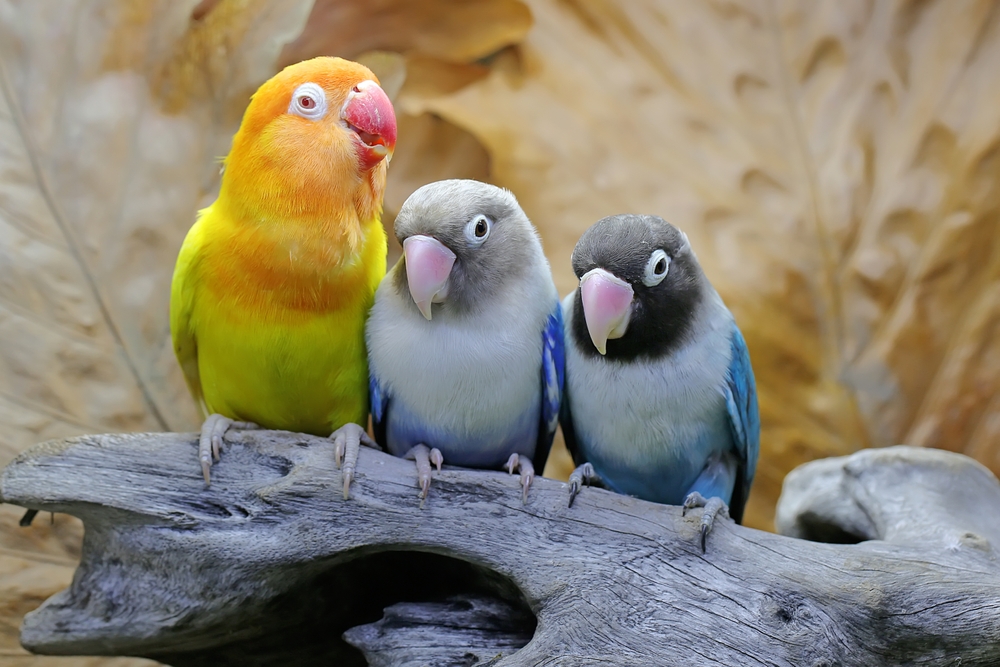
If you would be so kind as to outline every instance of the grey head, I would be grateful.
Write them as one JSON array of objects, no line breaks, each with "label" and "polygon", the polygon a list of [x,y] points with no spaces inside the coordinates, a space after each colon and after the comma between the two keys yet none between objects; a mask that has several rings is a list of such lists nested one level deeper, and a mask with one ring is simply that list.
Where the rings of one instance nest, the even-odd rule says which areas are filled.
[{"label": "grey head", "polygon": [[477,312],[498,295],[529,274],[539,257],[543,257],[538,236],[513,194],[505,189],[473,180],[452,179],[435,182],[419,188],[405,201],[394,223],[394,233],[404,249],[404,256],[394,270],[393,280],[399,293],[407,296],[427,319],[431,319],[431,304],[438,304],[433,312],[463,315]]},{"label": "grey head", "polygon": [[617,215],[601,219],[587,230],[578,241],[572,256],[573,271],[581,283],[575,294],[571,334],[580,350],[591,356],[603,354],[609,359],[626,361],[642,357],[654,358],[667,354],[681,346],[690,332],[705,290],[705,277],[695,257],[685,234],[661,218],[648,215]]}]

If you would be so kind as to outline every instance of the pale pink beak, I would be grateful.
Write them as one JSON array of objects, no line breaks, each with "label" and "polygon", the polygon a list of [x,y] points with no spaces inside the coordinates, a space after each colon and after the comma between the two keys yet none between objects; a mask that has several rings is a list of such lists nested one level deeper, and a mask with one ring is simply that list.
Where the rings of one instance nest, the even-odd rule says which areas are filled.
[{"label": "pale pink beak", "polygon": [[633,290],[631,285],[605,270],[600,268],[596,268],[583,275],[580,284],[580,290],[587,327],[593,343],[601,355],[606,354],[606,340],[619,338],[625,334],[630,319]]},{"label": "pale pink beak", "polygon": [[447,296],[449,276],[456,258],[453,252],[437,240],[431,237],[420,235],[415,235],[403,240],[403,251],[408,284],[411,297],[421,313],[428,320],[432,320],[432,303],[442,303]]}]

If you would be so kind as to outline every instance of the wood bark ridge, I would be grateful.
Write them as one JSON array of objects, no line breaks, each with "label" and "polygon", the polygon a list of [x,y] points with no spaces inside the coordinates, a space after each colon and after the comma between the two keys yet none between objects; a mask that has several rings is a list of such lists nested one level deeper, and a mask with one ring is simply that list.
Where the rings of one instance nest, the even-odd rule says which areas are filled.
[{"label": "wood bark ridge", "polygon": [[22,644],[36,653],[147,656],[175,665],[366,664],[360,654],[340,638],[346,634],[372,665],[810,665],[1000,665],[1000,518],[1000,483],[987,469],[962,455],[908,447],[871,450],[805,465],[789,475],[778,511],[778,529],[795,536],[862,544],[830,544],[783,536],[718,522],[702,555],[696,538],[700,515],[588,488],[569,509],[565,484],[538,478],[523,505],[516,475],[447,468],[436,474],[428,501],[420,507],[412,463],[363,448],[349,501],[342,498],[330,440],[260,430],[233,434],[208,489],[200,479],[194,434],[100,435],[43,443],[18,456],[1,474],[3,502],[80,516],[86,528],[82,559],[72,585],[24,618]]}]

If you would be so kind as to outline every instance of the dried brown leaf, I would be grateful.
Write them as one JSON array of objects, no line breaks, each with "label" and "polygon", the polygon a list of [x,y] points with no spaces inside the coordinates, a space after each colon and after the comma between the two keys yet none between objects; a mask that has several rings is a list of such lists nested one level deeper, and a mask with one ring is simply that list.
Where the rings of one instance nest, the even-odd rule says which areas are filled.
[{"label": "dried brown leaf", "polygon": [[6,3],[0,12],[0,247],[0,443],[0,463],[38,440],[89,431],[185,429],[196,425],[196,414],[172,355],[167,321],[170,278],[176,253],[197,208],[207,202],[218,182],[218,158],[224,154],[251,92],[273,72],[279,47],[298,34],[309,8],[307,2],[223,1],[196,20],[191,15],[196,2],[122,2]]},{"label": "dried brown leaf", "polygon": [[280,59],[284,65],[320,55],[327,55],[353,58],[363,52],[379,50],[400,53],[405,55],[420,54],[451,62],[469,62],[488,55],[506,46],[520,41],[531,26],[531,16],[526,6],[518,0],[384,0],[316,0],[305,29],[299,38],[287,46]]}]

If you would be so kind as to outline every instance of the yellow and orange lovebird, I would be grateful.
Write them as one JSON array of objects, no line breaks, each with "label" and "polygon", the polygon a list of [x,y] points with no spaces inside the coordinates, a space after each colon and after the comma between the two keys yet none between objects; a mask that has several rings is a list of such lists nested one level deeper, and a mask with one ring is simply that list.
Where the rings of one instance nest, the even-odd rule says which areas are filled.
[{"label": "yellow and orange lovebird", "polygon": [[376,288],[385,273],[387,242],[381,219],[387,164],[394,148],[397,130],[393,107],[372,72],[363,65],[337,58],[322,57],[289,66],[261,86],[252,98],[225,162],[218,199],[199,213],[180,250],[171,291],[171,330],[174,348],[190,389],[207,417],[202,429],[199,454],[206,485],[228,428],[274,428],[328,436],[335,431],[337,459],[347,454],[344,469],[345,497],[360,442],[371,443],[364,431],[368,413],[368,374],[364,329]]}]

